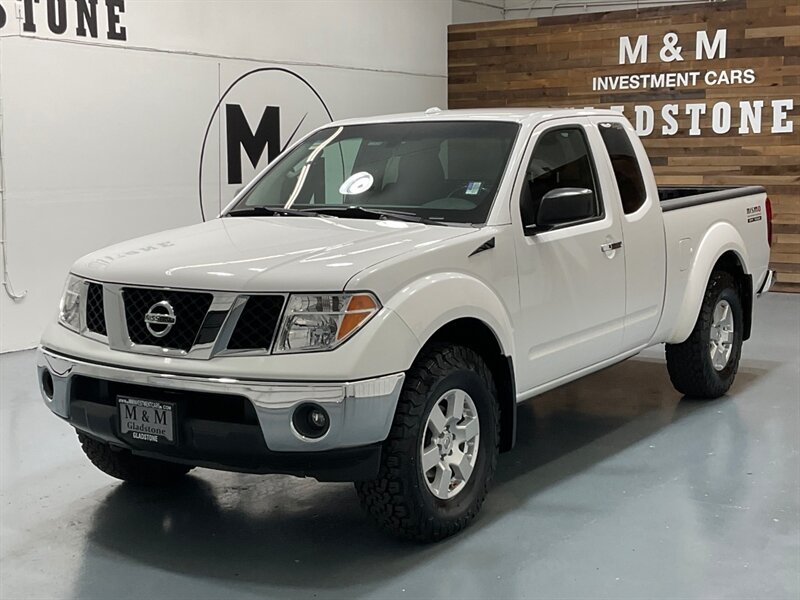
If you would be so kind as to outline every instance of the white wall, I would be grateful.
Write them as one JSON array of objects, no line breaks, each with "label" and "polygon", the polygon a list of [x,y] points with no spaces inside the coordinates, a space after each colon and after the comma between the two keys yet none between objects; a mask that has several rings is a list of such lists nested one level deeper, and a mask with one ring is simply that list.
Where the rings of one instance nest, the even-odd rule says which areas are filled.
[{"label": "white wall", "polygon": [[452,23],[465,23],[480,22],[504,19],[504,11],[505,5],[504,0],[453,0],[453,6]]},{"label": "white wall", "polygon": [[[449,0],[358,0],[278,2],[223,0],[153,2],[144,0],[98,0],[98,38],[77,36],[76,0],[65,0],[66,32],[53,34],[48,23],[47,2],[34,3],[36,32],[25,32],[12,0],[0,0],[7,18],[0,32],[0,143],[7,236],[5,248],[11,282],[25,297],[14,302],[0,289],[0,352],[34,346],[45,324],[54,317],[61,288],[70,264],[79,256],[110,243],[175,226],[199,222],[198,179],[201,146],[206,128],[221,93],[240,75],[259,67],[282,66],[305,78],[322,97],[335,118],[423,109],[432,105],[446,106],[446,27],[454,10]],[[224,101],[241,105],[251,128],[255,129],[265,105],[280,106],[281,144],[305,115],[299,134],[327,120],[321,105],[301,81],[283,72],[258,73],[237,86]],[[206,214],[213,214],[232,197],[239,185],[226,181],[225,122],[220,116],[212,124],[203,163],[202,187]],[[107,3],[124,5],[112,37],[125,28],[125,40],[108,39]],[[266,151],[254,168],[242,152],[244,180],[266,163]],[[55,30],[62,28],[56,13]]]},{"label": "white wall", "polygon": [[601,12],[660,6],[673,6],[677,4],[713,2],[722,2],[726,0],[453,0],[452,23],[465,23],[558,16],[595,12]]},{"label": "white wall", "polygon": [[674,6],[679,4],[711,2],[716,0],[505,0],[504,19],[538,18],[542,17],[578,14],[589,12],[602,12],[659,6]]},{"label": "white wall", "polygon": [[453,23],[466,23],[510,19],[534,18],[575,14],[590,12],[600,12],[657,6],[672,6],[683,3],[722,2],[726,0],[453,0]]}]

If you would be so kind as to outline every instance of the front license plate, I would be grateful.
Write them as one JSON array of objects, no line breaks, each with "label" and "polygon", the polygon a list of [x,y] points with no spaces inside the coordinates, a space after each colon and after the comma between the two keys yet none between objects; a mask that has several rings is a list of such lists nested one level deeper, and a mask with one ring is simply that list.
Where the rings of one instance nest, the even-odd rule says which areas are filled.
[{"label": "front license plate", "polygon": [[120,396],[117,398],[120,423],[120,433],[136,441],[173,444],[175,440],[174,424],[175,420],[175,404],[165,402]]}]

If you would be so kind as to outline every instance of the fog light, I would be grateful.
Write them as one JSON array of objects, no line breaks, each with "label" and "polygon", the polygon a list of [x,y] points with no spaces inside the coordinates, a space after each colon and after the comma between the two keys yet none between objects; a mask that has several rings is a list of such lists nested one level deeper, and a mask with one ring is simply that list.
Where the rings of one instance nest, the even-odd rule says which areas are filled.
[{"label": "fog light", "polygon": [[303,404],[296,409],[293,415],[292,420],[295,430],[301,435],[305,437],[314,439],[322,437],[328,432],[330,425],[330,419],[325,409],[318,405],[314,404]]},{"label": "fog light", "polygon": [[327,416],[322,410],[314,408],[310,411],[309,416],[309,420],[314,427],[321,429],[327,427]]},{"label": "fog light", "polygon": [[50,372],[45,369],[42,374],[41,384],[43,392],[48,399],[52,401],[54,394],[54,384],[52,376]]}]

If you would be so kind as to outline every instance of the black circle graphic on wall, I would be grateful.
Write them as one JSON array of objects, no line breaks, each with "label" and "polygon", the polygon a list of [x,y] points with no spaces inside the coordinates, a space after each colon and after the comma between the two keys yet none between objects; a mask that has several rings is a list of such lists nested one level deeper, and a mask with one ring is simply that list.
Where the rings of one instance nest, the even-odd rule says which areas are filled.
[{"label": "black circle graphic on wall", "polygon": [[[290,145],[305,120],[305,115],[294,128],[285,143],[279,141],[279,106],[266,106],[260,122],[255,132],[251,131],[240,106],[228,104],[225,108],[227,127],[228,142],[228,183],[241,183],[241,158],[239,148],[243,147],[254,166],[266,147],[268,151],[268,162]],[[319,92],[304,77],[293,71],[284,67],[261,67],[246,72],[235,79],[220,96],[213,110],[206,127],[201,147],[198,177],[198,194],[200,211],[202,220],[206,221],[205,211],[203,203],[203,166],[209,134],[224,102],[234,88],[244,80],[257,74],[269,72],[283,73],[293,78],[310,91],[323,110],[328,122],[334,120],[329,108]]]}]

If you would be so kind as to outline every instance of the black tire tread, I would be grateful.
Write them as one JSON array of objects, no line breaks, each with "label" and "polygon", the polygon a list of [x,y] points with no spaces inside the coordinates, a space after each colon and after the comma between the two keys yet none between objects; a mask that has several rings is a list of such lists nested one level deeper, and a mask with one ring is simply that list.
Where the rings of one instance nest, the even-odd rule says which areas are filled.
[{"label": "black tire tread", "polygon": [[[497,392],[491,372],[482,358],[470,348],[445,344],[433,344],[419,357],[407,375],[389,435],[384,445],[384,456],[377,480],[356,483],[356,488],[362,507],[383,528],[397,537],[420,542],[436,541],[452,535],[463,529],[478,513],[486,496],[496,467],[500,435],[500,415],[496,405]],[[456,369],[465,369],[476,373],[485,383],[495,401],[495,448],[491,455],[485,479],[481,483],[475,502],[461,518],[446,520],[426,517],[408,487],[412,478],[407,476],[416,469],[416,453],[417,431],[420,426],[430,391],[439,379]]]},{"label": "black tire tread", "polygon": [[725,394],[731,385],[738,369],[738,363],[741,350],[741,341],[739,336],[730,357],[733,367],[730,377],[722,380],[714,373],[713,368],[709,368],[708,347],[705,335],[710,326],[717,299],[723,290],[731,287],[738,294],[738,287],[733,277],[725,271],[717,271],[712,273],[710,280],[705,292],[699,315],[691,334],[684,342],[677,344],[666,344],[665,349],[667,366],[670,379],[676,390],[689,397],[701,399],[715,399]]},{"label": "black tire tread", "polygon": [[80,433],[77,434],[83,451],[95,467],[115,478],[135,484],[153,486],[170,484],[184,476],[193,468],[193,466],[136,456],[129,451],[122,449],[113,449],[110,445]]}]

